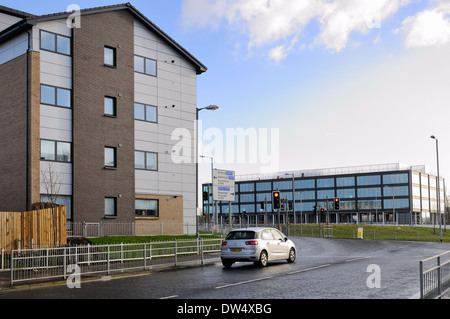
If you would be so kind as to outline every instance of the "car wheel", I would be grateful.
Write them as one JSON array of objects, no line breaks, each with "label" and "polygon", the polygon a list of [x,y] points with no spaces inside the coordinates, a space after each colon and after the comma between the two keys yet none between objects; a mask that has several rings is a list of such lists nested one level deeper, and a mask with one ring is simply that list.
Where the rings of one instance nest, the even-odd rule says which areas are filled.
[{"label": "car wheel", "polygon": [[266,267],[268,262],[268,256],[266,251],[262,251],[260,255],[259,264],[262,267]]},{"label": "car wheel", "polygon": [[291,248],[289,254],[289,256],[287,260],[288,263],[293,263],[295,261],[296,257],[296,253],[294,248]]},{"label": "car wheel", "polygon": [[225,268],[231,268],[231,267],[233,263],[234,262],[228,261],[224,261],[223,259],[222,263]]}]

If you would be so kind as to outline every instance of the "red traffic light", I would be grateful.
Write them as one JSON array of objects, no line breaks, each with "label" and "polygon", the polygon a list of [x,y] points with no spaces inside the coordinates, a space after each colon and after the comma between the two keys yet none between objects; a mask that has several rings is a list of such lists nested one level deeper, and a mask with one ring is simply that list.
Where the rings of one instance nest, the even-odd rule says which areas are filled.
[{"label": "red traffic light", "polygon": [[275,192],[274,193],[274,197],[279,197],[279,193]]}]

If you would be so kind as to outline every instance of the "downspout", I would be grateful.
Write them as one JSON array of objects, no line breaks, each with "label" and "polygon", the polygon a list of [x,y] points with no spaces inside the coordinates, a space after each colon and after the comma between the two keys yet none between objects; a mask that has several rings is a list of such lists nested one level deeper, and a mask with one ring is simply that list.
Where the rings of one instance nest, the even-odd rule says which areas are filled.
[{"label": "downspout", "polygon": [[28,35],[28,45],[26,61],[27,84],[26,85],[26,210],[29,211],[31,210],[31,192],[30,187],[31,183],[30,164],[31,163],[30,154],[31,154],[30,149],[31,145],[30,144],[30,128],[29,126],[31,122],[30,119],[30,75],[30,57],[32,36],[29,30],[25,31]]}]

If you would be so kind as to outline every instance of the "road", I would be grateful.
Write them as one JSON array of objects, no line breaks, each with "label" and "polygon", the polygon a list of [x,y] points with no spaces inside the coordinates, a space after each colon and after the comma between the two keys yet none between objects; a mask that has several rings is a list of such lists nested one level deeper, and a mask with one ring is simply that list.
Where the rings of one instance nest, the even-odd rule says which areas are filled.
[{"label": "road", "polygon": [[0,299],[159,299],[181,299],[185,300],[208,299],[237,299],[241,300],[264,299],[402,299],[418,298],[419,290],[419,260],[450,250],[450,244],[437,243],[388,241],[369,241],[340,239],[292,238],[299,249],[295,263],[278,262],[270,264],[265,268],[260,268],[251,264],[242,263],[234,264],[231,269],[224,269],[219,262],[209,266],[154,272],[116,279],[106,277],[102,280],[91,282],[82,281],[80,289],[69,289],[66,285],[6,291],[0,292]]}]

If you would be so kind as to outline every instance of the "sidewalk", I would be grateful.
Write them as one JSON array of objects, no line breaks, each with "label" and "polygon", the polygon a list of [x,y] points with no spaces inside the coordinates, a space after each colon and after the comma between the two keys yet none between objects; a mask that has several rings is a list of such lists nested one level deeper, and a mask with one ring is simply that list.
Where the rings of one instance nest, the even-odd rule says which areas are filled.
[{"label": "sidewalk", "polygon": [[[190,267],[199,267],[213,265],[218,262],[220,262],[220,254],[209,254],[203,261],[199,260],[198,257],[193,258],[185,257],[179,257],[176,266],[173,262],[167,263],[168,262],[154,263],[145,269],[139,267],[132,269],[121,269],[111,270],[109,275],[106,271],[94,274],[81,274],[81,280],[100,280],[105,277],[118,277],[133,276],[133,275],[159,271],[180,269]],[[46,279],[40,279],[18,282],[11,286],[11,272],[7,270],[5,271],[0,271],[0,292],[4,290],[29,288],[35,286],[42,286],[65,283],[65,280],[61,277]]]}]

